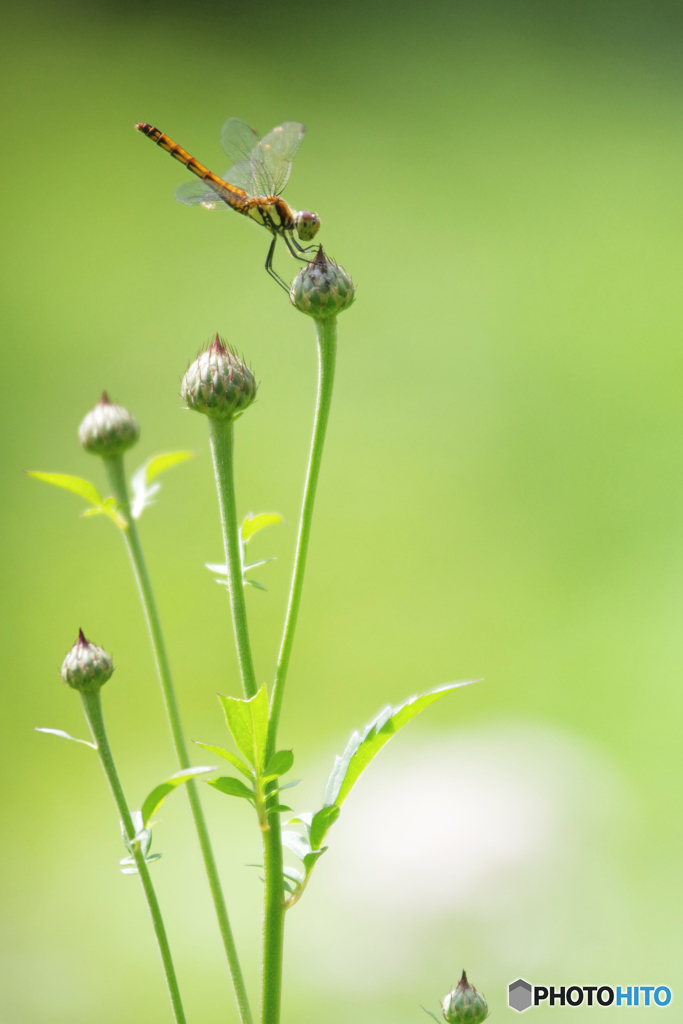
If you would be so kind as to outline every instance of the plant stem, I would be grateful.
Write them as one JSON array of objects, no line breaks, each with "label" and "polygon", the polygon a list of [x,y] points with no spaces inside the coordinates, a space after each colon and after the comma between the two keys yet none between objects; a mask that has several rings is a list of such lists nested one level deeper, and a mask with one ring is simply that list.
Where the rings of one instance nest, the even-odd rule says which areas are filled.
[{"label": "plant stem", "polygon": [[81,692],[84,710],[94,740],[96,744],[100,760],[115,802],[133,854],[153,922],[176,1024],[185,1024],[186,1020],[182,1004],[167,937],[159,906],[140,842],[135,840],[135,830],[116,770],[106,734],[102,713],[100,691],[88,693]]},{"label": "plant stem", "polygon": [[315,319],[319,358],[319,370],[318,387],[313,433],[296,549],[289,601],[270,706],[268,742],[268,757],[275,751],[277,734],[286,678],[294,637],[301,598],[315,498],[330,408],[334,379],[336,355],[336,318]]},{"label": "plant stem", "polygon": [[264,871],[265,886],[263,922],[262,998],[261,1017],[262,1024],[278,1024],[280,1016],[284,938],[284,908],[283,856],[279,813],[270,813],[268,817],[268,830],[263,833]]},{"label": "plant stem", "polygon": [[234,434],[232,420],[208,416],[211,447],[217,487],[226,561],[228,587],[234,631],[243,689],[246,699],[255,696],[257,687],[249,638],[244,589],[239,530],[237,521],[234,486]]},{"label": "plant stem", "polygon": [[[174,746],[180,768],[190,767],[190,763],[158,612],[135,521],[130,514],[130,504],[122,457],[103,460],[110,484],[116,497],[119,508],[128,524],[122,532],[144,609]],[[195,781],[187,780],[186,789],[230,972],[242,1024],[254,1024],[233,934],[204,815]]]},{"label": "plant stem", "polygon": [[[270,706],[268,738],[266,760],[275,752],[279,719],[301,597],[316,492],[333,388],[336,354],[336,318],[316,321],[319,361],[318,390],[313,432],[288,607]],[[262,1007],[262,1024],[279,1024],[280,1017],[285,905],[280,817],[278,813],[268,815],[269,830],[263,834],[265,882],[263,937]]]}]

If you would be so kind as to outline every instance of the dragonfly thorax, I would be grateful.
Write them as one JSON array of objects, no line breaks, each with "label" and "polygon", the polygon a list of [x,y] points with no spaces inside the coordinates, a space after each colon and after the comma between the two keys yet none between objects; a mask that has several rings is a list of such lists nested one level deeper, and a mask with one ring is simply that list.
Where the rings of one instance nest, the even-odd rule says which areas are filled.
[{"label": "dragonfly thorax", "polygon": [[319,230],[320,226],[320,219],[317,214],[309,211],[300,211],[294,216],[296,230],[299,237],[302,241],[311,241]]}]

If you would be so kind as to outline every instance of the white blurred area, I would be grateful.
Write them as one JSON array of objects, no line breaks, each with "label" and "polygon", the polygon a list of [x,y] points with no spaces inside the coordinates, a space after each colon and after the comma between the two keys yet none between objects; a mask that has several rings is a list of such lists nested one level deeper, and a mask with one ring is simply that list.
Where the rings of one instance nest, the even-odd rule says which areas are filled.
[{"label": "white blurred area", "polygon": [[440,988],[456,980],[464,965],[482,981],[559,970],[564,978],[576,972],[591,978],[597,960],[603,970],[624,968],[625,942],[638,931],[632,894],[627,892],[613,853],[630,839],[633,815],[627,786],[604,756],[578,737],[542,725],[504,724],[475,731],[429,734],[416,730],[396,736],[356,785],[328,837],[330,848],[317,866],[307,894],[288,916],[289,964],[309,986],[368,995],[391,989],[416,997],[431,977]]}]

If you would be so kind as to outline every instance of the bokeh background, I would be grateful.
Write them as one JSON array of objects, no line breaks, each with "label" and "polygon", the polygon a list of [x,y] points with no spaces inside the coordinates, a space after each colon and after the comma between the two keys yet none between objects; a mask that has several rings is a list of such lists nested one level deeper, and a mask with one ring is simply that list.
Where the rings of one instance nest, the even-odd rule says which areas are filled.
[{"label": "bokeh background", "polygon": [[[341,318],[338,377],[281,741],[296,752],[296,808],[316,807],[335,753],[383,705],[452,679],[485,678],[427,712],[382,754],[346,805],[308,892],[288,918],[284,1022],[420,1024],[465,966],[499,1020],[513,1019],[505,989],[516,977],[557,984],[668,984],[681,999],[681,765],[683,573],[683,20],[676,4],[545,2],[211,4],[27,3],[2,13],[2,432],[2,926],[1,1020],[10,1024],[105,1024],[170,1020],[153,938],[136,881],[117,872],[121,848],[113,807],[91,751],[32,731],[44,725],[86,736],[78,699],[59,681],[58,668],[79,627],[114,653],[118,669],[103,697],[111,738],[132,806],[175,767],[138,600],[119,536],[105,519],[81,520],[79,499],[21,476],[24,468],[76,473],[105,486],[101,466],[77,446],[76,426],[105,386],[143,425],[129,470],[159,451],[191,447],[198,457],[168,473],[158,502],[140,521],[189,736],[218,744],[227,740],[215,693],[239,693],[226,598],[203,566],[222,557],[205,422],[181,409],[178,383],[187,364],[216,329],[247,355],[261,382],[259,402],[237,425],[239,511],[281,511],[286,523],[258,536],[252,553],[279,559],[260,570],[268,591],[247,593],[259,678],[270,680],[282,622],[314,400],[316,365],[313,329],[262,271],[268,238],[243,218],[184,208],[172,199],[185,171],[133,130],[135,120],[152,121],[220,173],[219,129],[226,116],[240,116],[263,130],[290,118],[309,129],[286,193],[291,204],[321,213],[321,241],[358,281],[357,305]],[[154,841],[165,856],[154,869],[191,1022],[238,1021],[183,794],[167,802]],[[248,808],[206,789],[204,797],[254,1002],[258,992],[259,900],[259,838]],[[593,1010],[534,1010],[534,1020],[588,1019]],[[630,1010],[633,1021],[678,1013],[675,1001],[667,1010]],[[295,269],[281,251],[281,273]]]}]

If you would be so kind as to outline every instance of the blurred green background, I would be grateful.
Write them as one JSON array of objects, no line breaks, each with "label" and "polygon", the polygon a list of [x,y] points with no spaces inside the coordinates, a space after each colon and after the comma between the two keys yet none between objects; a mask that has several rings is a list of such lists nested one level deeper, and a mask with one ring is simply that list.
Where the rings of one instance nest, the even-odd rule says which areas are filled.
[{"label": "blurred green background", "polygon": [[[683,658],[683,291],[683,23],[676,5],[464,2],[454,4],[105,5],[22,4],[2,14],[3,402],[2,744],[3,798],[1,1022],[9,1024],[105,1024],[170,1020],[151,931],[135,880],[117,874],[121,846],[113,808],[92,752],[31,731],[44,725],[86,735],[79,702],[59,681],[58,668],[79,627],[114,654],[118,669],[103,698],[111,738],[131,805],[175,767],[144,627],[120,538],[107,520],[80,520],[80,500],[21,476],[24,468],[78,473],[105,487],[101,466],[77,447],[76,426],[104,389],[134,412],[143,430],[129,470],[157,451],[191,447],[198,458],[168,473],[159,500],[140,522],[189,736],[218,744],[226,740],[215,692],[239,693],[226,598],[202,565],[222,557],[205,422],[181,409],[178,384],[187,364],[216,329],[247,355],[261,383],[258,402],[237,425],[239,512],[279,510],[287,521],[253,541],[253,554],[279,558],[261,571],[268,593],[247,593],[259,677],[270,680],[282,622],[313,407],[316,369],[313,325],[293,310],[262,269],[268,237],[242,218],[174,204],[173,189],[186,172],[132,129],[138,119],[156,124],[219,173],[225,169],[217,135],[226,116],[242,117],[263,130],[291,118],[309,127],[285,197],[322,216],[321,241],[358,281],[357,303],[340,321],[338,378],[281,735],[297,758],[296,808],[316,806],[335,753],[385,703],[455,678],[485,678],[424,714],[369,771],[330,836],[331,846],[305,898],[289,915],[284,1022],[419,1023],[465,967],[499,1020],[515,1018],[506,1005],[506,984],[520,975],[538,984],[657,984],[681,991],[681,731]],[[154,870],[191,1022],[237,1021],[184,796],[167,803],[154,842],[165,856]],[[254,1000],[258,991],[259,899],[259,838],[248,810],[207,789],[203,795]],[[534,1020],[587,1019],[593,1010],[535,1010]],[[278,266],[289,277],[295,268],[281,251]]]}]

